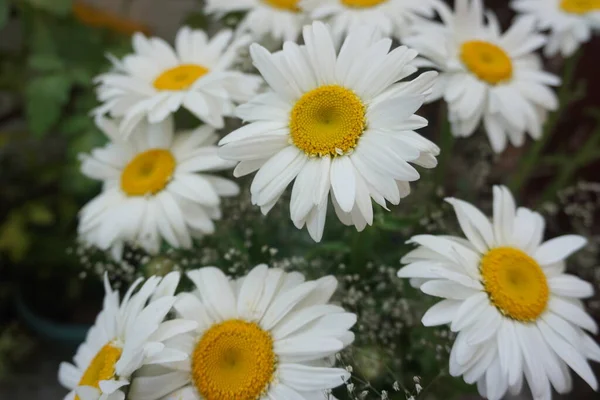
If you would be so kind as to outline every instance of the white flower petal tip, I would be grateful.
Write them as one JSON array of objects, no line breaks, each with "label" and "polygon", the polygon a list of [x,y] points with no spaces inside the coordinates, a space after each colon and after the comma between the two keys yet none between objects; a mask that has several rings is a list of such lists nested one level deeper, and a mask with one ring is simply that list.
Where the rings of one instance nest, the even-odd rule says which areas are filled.
[{"label": "white flower petal tip", "polygon": [[[258,44],[250,45],[250,52],[254,63],[271,89],[237,108],[237,114],[249,123],[219,141],[221,157],[239,162],[233,173],[237,177],[257,171],[251,187],[252,203],[260,207],[263,214],[267,214],[281,197],[289,185],[293,183],[289,214],[296,227],[306,227],[312,239],[318,243],[322,238],[330,197],[339,220],[346,225],[354,225],[359,232],[373,223],[373,200],[385,207],[387,203],[396,204],[411,191],[408,183],[421,177],[411,163],[430,169],[437,165],[438,146],[413,131],[428,125],[425,119],[414,114],[421,106],[427,93],[434,84],[436,72],[425,72],[410,82],[402,80],[416,71],[412,63],[417,53],[405,46],[390,51],[391,39],[380,39],[373,33],[366,35],[363,28],[352,30],[338,52],[329,27],[319,21],[303,28],[304,45],[286,42],[282,51],[273,54]],[[327,116],[327,135],[322,134],[320,116]]]},{"label": "white flower petal tip", "polygon": [[124,400],[132,375],[146,365],[154,363],[158,360],[185,360],[188,356],[174,349],[169,348],[161,341],[196,328],[197,323],[184,320],[165,320],[176,298],[165,294],[165,288],[173,285],[173,274],[164,278],[151,277],[140,286],[141,279],[132,284],[123,298],[119,301],[119,292],[112,289],[105,276],[105,296],[102,310],[87,335],[85,342],[80,345],[73,359],[73,364],[61,363],[59,371],[59,380],[61,384],[72,391],[66,398],[73,399],[77,396],[82,400],[97,400],[101,398]]},{"label": "white flower petal tip", "polygon": [[367,36],[395,37],[401,39],[409,35],[413,24],[423,16],[432,17],[438,4],[436,0],[426,0],[419,2],[400,0],[393,0],[365,3],[358,8],[349,3],[337,0],[328,1],[316,0],[302,0],[301,7],[314,19],[326,19],[339,40],[353,32],[360,31]]},{"label": "white flower petal tip", "polygon": [[595,290],[591,284],[564,272],[564,260],[571,254],[585,246],[585,238],[575,235],[562,236],[543,243],[544,221],[540,214],[524,208],[516,208],[513,196],[505,186],[495,186],[492,221],[471,204],[453,197],[445,200],[453,206],[466,239],[452,236],[416,235],[407,242],[419,245],[400,260],[405,265],[398,272],[398,277],[411,279],[411,285],[430,295],[443,299],[428,310],[422,318],[424,326],[450,325],[450,329],[457,334],[450,356],[449,371],[452,376],[461,376],[469,384],[477,383],[480,394],[488,399],[500,399],[507,391],[518,393],[525,379],[535,398],[549,398],[551,386],[562,394],[571,391],[569,367],[596,390],[599,385],[587,360],[599,360],[600,349],[583,330],[598,333],[598,325],[585,310],[579,299],[591,296]]},{"label": "white flower petal tip", "polygon": [[[356,322],[356,315],[329,303],[338,283],[334,277],[325,277],[315,281],[305,281],[302,275],[294,272],[288,273],[262,264],[254,267],[246,276],[232,280],[217,268],[206,267],[187,273],[197,290],[179,294],[174,310],[184,319],[198,321],[198,326],[195,331],[174,337],[168,342],[187,355],[187,360],[194,359],[197,364],[191,369],[188,361],[177,364],[167,360],[156,365],[171,367],[160,374],[139,375],[133,380],[130,393],[135,399],[151,395],[157,396],[194,394],[190,399],[197,400],[199,394],[204,398],[212,398],[214,394],[223,390],[245,390],[231,394],[238,398],[265,396],[280,399],[301,398],[301,393],[320,393],[344,384],[351,376],[343,369],[330,367],[332,357],[352,342],[354,335],[349,331]],[[221,368],[228,368],[219,361],[227,356],[244,369],[235,373],[252,384],[239,388],[223,383]]]},{"label": "white flower petal tip", "polygon": [[[233,164],[219,157],[214,143],[216,136],[214,129],[206,125],[192,131],[175,133],[172,119],[168,117],[163,123],[152,125],[141,123],[139,130],[128,143],[119,139],[113,120],[105,119],[101,127],[112,142],[102,148],[96,148],[82,160],[81,172],[88,177],[103,182],[102,192],[81,209],[78,230],[80,241],[111,252],[116,259],[120,259],[125,244],[140,247],[150,254],[157,254],[163,240],[174,248],[188,248],[192,246],[192,240],[213,233],[215,229],[213,220],[220,218],[220,197],[237,195],[240,188],[233,182],[210,173],[231,168]],[[180,277],[174,272],[165,279],[159,295],[171,295]],[[153,168],[148,176],[148,166]]]},{"label": "white flower petal tip", "polygon": [[528,19],[523,25],[532,27],[529,29],[549,30],[548,39],[539,45],[544,45],[544,54],[549,57],[559,54],[566,58],[572,56],[581,45],[589,41],[600,20],[595,9],[590,8],[586,13],[585,9],[577,8],[577,12],[573,12],[573,2],[549,2],[537,0],[515,0],[511,2],[512,8],[519,13],[521,19]]},{"label": "white flower petal tip", "polygon": [[255,94],[261,81],[258,77],[231,70],[238,52],[248,44],[248,39],[243,37],[234,39],[231,31],[225,30],[219,32],[210,40],[204,31],[182,27],[177,35],[174,48],[159,38],[148,38],[138,35],[133,37],[134,53],[128,55],[111,71],[98,76],[94,81],[98,84],[97,95],[102,104],[92,112],[98,118],[105,114],[122,119],[118,127],[118,135],[123,139],[128,139],[138,131],[143,120],[152,124],[160,123],[181,108],[185,108],[205,123],[219,129],[224,126],[223,117],[240,102],[246,101]]},{"label": "white flower petal tip", "polygon": [[[439,70],[440,74],[427,98],[428,102],[443,98],[447,104],[453,134],[457,137],[469,137],[482,125],[494,152],[499,153],[504,151],[509,143],[516,147],[522,146],[528,134],[534,140],[539,139],[549,111],[556,109],[558,103],[556,93],[549,87],[557,85],[557,77],[542,70],[540,57],[534,52],[546,43],[546,37],[536,31],[536,20],[530,16],[517,19],[506,32],[502,33],[495,15],[490,10],[484,19],[485,9],[480,1],[465,1],[455,3],[455,11],[443,5],[437,8],[442,22],[423,20],[413,25],[405,42],[423,55],[416,62],[421,66]],[[546,13],[549,7],[544,0],[520,0],[535,5],[530,12]],[[490,63],[483,62],[482,54],[493,55]]]}]

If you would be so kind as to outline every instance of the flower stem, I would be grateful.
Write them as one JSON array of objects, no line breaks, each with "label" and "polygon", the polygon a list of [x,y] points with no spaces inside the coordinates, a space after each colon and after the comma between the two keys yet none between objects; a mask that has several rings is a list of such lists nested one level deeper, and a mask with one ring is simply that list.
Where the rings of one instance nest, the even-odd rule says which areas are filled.
[{"label": "flower stem", "polygon": [[578,61],[581,55],[581,50],[565,61],[562,84],[559,90],[558,97],[559,108],[550,115],[544,127],[542,137],[534,143],[527,154],[523,156],[519,165],[517,172],[509,185],[513,193],[517,196],[528,182],[535,167],[539,165],[539,160],[545,147],[550,140],[562,113],[573,99],[575,91],[572,87]]},{"label": "flower stem", "polygon": [[446,108],[444,104],[440,104],[439,121],[439,126],[438,141],[440,149],[439,162],[435,174],[435,181],[436,185],[441,185],[443,183],[451,156],[455,140],[454,136],[452,135],[450,122],[449,121]]}]

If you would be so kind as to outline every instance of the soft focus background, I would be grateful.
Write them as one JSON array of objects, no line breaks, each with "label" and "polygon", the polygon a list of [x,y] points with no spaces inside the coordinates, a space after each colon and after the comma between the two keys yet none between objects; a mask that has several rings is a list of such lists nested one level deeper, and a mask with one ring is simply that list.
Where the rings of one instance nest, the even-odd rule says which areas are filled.
[{"label": "soft focus background", "polygon": [[[305,232],[297,231],[288,219],[286,202],[280,202],[267,219],[249,204],[247,182],[240,198],[224,203],[224,220],[217,224],[217,232],[194,251],[169,251],[159,258],[130,252],[120,264],[76,243],[77,212],[100,188],[80,174],[77,155],[105,142],[103,135],[96,129],[88,113],[96,104],[92,78],[109,67],[105,54],[123,55],[130,50],[130,33],[139,30],[172,41],[177,29],[184,24],[213,31],[219,22],[206,20],[200,0],[0,0],[0,399],[59,400],[67,393],[56,382],[58,362],[69,359],[99,310],[103,293],[99,277],[105,269],[120,285],[127,285],[134,277],[217,264],[234,276],[261,262],[318,276],[333,273],[341,282],[337,300],[359,314],[356,348],[340,356],[341,362],[354,368],[356,395],[368,390],[368,398],[477,399],[476,390],[448,376],[446,366],[451,335],[447,329],[432,329],[419,326],[423,311],[434,302],[395,277],[400,258],[408,249],[404,241],[414,233],[458,232],[454,215],[441,199],[448,194],[473,202],[488,213],[491,208],[491,184],[502,183],[511,186],[521,205],[539,209],[547,219],[547,237],[570,232],[586,236],[591,243],[570,260],[569,270],[599,287],[600,215],[600,81],[597,77],[600,58],[600,39],[594,39],[577,54],[577,63],[566,69],[562,59],[547,60],[547,68],[561,75],[566,70],[565,83],[560,90],[561,110],[548,122],[549,142],[533,143],[494,156],[484,135],[440,144],[442,125],[437,106],[429,106],[418,112],[430,119],[430,126],[421,132],[444,149],[438,169],[423,174],[412,194],[390,213],[377,213],[374,225],[359,233],[336,222],[328,224],[322,244],[316,246]],[[513,17],[504,0],[485,0],[486,7],[494,8],[505,27]],[[569,399],[600,399],[586,384],[577,384]],[[590,313],[600,320],[600,296],[586,302]]]}]

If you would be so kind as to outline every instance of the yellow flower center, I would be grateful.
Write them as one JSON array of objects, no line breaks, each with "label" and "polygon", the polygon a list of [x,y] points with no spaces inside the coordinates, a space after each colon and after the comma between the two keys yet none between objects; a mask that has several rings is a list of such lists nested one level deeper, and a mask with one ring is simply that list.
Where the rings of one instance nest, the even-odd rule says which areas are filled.
[{"label": "yellow flower center", "polygon": [[277,360],[273,348],[273,341],[269,333],[263,330],[255,323],[232,319],[213,326],[205,332],[197,344],[192,356],[192,379],[202,398],[209,400],[254,400],[259,398],[264,394],[273,378],[276,368]]},{"label": "yellow flower center", "polygon": [[549,297],[549,288],[545,274],[537,262],[523,251],[509,247],[500,247],[491,250],[485,254],[481,261],[481,272],[485,289],[492,303],[505,316],[521,322],[529,322],[534,321],[545,311]]},{"label": "yellow flower center", "polygon": [[[99,388],[99,382],[101,381],[113,379],[115,375],[115,365],[119,359],[122,353],[122,349],[115,347],[109,343],[104,346],[96,355],[93,359],[84,373],[79,383],[79,386],[91,386],[95,388]],[[80,400],[79,396],[75,396],[75,400]]]},{"label": "yellow flower center", "polygon": [[137,155],[124,169],[121,176],[121,188],[128,196],[140,196],[157,193],[164,189],[169,182],[177,165],[174,157],[169,150],[161,149],[151,149]]},{"label": "yellow flower center", "polygon": [[577,14],[584,14],[589,12],[598,11],[600,10],[600,0],[561,0],[560,6],[565,12]]},{"label": "yellow flower center", "polygon": [[166,90],[175,91],[186,90],[200,78],[209,72],[209,69],[201,65],[189,64],[183,64],[165,71],[154,80],[154,87],[158,90]]},{"label": "yellow flower center", "polygon": [[296,103],[291,111],[290,126],[290,132],[293,143],[307,154],[312,156],[341,155],[346,153],[355,147],[366,126],[365,115],[365,107],[361,100],[353,91],[337,85],[326,85],[312,90],[304,94]]},{"label": "yellow flower center", "polygon": [[461,52],[460,56],[462,61],[467,68],[480,79],[486,82],[494,85],[511,78],[513,72],[512,61],[505,51],[493,44],[488,42],[475,40],[464,43],[461,48]]},{"label": "yellow flower center", "polygon": [[300,10],[297,4],[300,0],[263,0],[264,2],[274,8],[295,12],[299,12]]},{"label": "yellow flower center", "polygon": [[389,0],[341,0],[342,4],[346,5],[347,7],[360,8],[368,8],[377,6],[382,3],[383,3]]}]

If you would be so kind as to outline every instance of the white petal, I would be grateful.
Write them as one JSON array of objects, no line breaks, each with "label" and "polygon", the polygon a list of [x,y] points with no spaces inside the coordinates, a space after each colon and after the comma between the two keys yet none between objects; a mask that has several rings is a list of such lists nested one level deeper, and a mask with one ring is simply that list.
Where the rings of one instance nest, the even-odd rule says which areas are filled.
[{"label": "white petal", "polygon": [[563,260],[586,245],[587,241],[584,237],[576,235],[564,235],[544,242],[537,250],[534,255],[534,258],[542,265],[548,265]]}]

